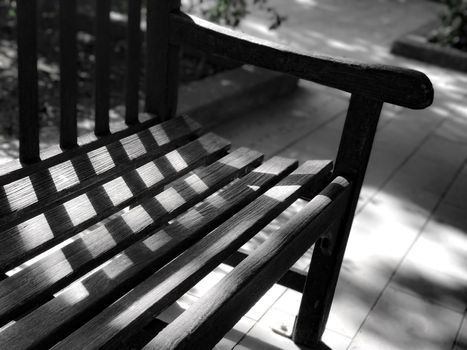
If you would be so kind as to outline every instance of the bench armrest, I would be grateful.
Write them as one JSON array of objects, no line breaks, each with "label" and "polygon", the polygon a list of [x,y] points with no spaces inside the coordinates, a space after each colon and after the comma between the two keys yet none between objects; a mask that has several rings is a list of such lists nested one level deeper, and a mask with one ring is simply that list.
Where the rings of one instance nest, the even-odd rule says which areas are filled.
[{"label": "bench armrest", "polygon": [[418,71],[404,68],[375,64],[363,64],[344,59],[340,59],[292,50],[288,47],[264,40],[214,24],[208,21],[193,16],[180,13],[172,13],[170,18],[171,34],[170,41],[174,44],[188,44],[206,52],[226,56],[242,62],[293,75],[300,78],[345,91],[362,95],[369,98],[394,104],[414,109],[423,109],[430,105],[433,99],[433,90],[431,82],[426,75]]}]

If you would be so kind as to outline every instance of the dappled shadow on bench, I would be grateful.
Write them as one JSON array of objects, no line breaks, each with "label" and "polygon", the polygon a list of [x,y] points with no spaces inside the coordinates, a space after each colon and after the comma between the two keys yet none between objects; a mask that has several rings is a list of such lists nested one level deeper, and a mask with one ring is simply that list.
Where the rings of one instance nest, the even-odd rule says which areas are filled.
[{"label": "dappled shadow on bench", "polygon": [[[142,280],[154,271],[156,264],[162,264],[172,258],[182,247],[167,255],[154,259],[154,254],[163,246],[173,240],[178,241],[181,237],[179,232],[162,229],[156,235],[155,239],[148,239],[138,243],[117,256],[111,263],[103,265],[102,267],[64,291],[55,296],[51,301],[38,309],[54,319],[64,322],[63,327],[56,331],[48,341],[52,343],[65,335],[68,329],[84,322],[117,298],[135,283]],[[69,267],[72,278],[66,278],[60,283],[67,284],[63,281],[74,279],[89,270],[90,266],[83,270],[83,266],[73,265],[76,258],[76,251],[83,251],[83,259],[96,262],[97,264],[98,260],[92,247],[86,247],[86,239],[80,242],[75,241],[62,249],[65,261],[69,262]],[[74,309],[81,304],[86,304],[91,297],[96,298],[88,307],[94,310],[87,314],[86,320],[78,313],[69,325],[65,319],[68,315],[64,310],[72,305]],[[199,186],[190,180],[187,189],[182,193],[178,191],[177,196],[184,202],[190,202],[189,196],[199,194]],[[161,215],[161,204],[154,199],[144,203],[144,208],[147,215]],[[114,225],[110,226],[106,225],[107,233],[113,235],[112,226],[121,231],[125,226],[127,231],[134,232],[133,228],[124,220],[118,218],[113,221]],[[217,194],[217,201],[207,201],[204,207],[229,201],[228,197],[222,200],[222,191]],[[206,232],[219,221],[213,216],[211,224],[202,229]],[[40,297],[37,301],[44,302],[52,296],[48,294]],[[110,288],[105,295],[101,295],[102,288]],[[68,251],[69,247],[75,243],[76,247],[73,251]],[[191,210],[200,214],[200,209],[197,207]],[[46,267],[43,271],[45,277],[49,272]],[[252,184],[250,191],[254,192],[256,187]],[[263,173],[265,177],[273,176],[273,174]],[[150,228],[149,235],[157,226]],[[186,230],[191,229],[186,221]],[[293,177],[288,182],[294,183]],[[178,214],[171,209],[173,215]],[[117,236],[112,237],[118,242]],[[138,239],[142,238],[146,235],[141,235]],[[25,315],[26,321],[29,316]],[[134,273],[139,270],[138,275]],[[115,281],[120,278],[120,282]],[[28,305],[32,307],[36,305]]]},{"label": "dappled shadow on bench", "polygon": [[[116,213],[136,200],[153,195],[162,190],[164,185],[175,179],[175,175],[182,175],[192,169],[193,165],[202,164],[198,161],[189,166],[183,160],[185,156],[184,152],[173,151],[167,155],[145,164],[142,162],[132,163],[126,152],[121,147],[115,147],[120,157],[118,162],[114,161],[116,153],[106,148],[106,155],[110,160],[110,172],[104,172],[105,177],[97,178],[97,185],[95,176],[103,175],[101,171],[92,163],[87,156],[81,157],[80,168],[74,166],[74,161],[67,162],[73,176],[69,176],[69,170],[55,179],[56,171],[46,170],[38,174],[27,177],[25,190],[29,199],[25,202],[21,196],[21,192],[13,193],[16,200],[14,204],[23,209],[20,216],[18,210],[11,206],[11,199],[2,186],[4,195],[0,198],[5,202],[3,211],[11,211],[12,215],[5,217],[3,225],[4,232],[3,239],[7,242],[11,240],[17,241],[18,254],[26,254],[21,261],[87,228],[108,216]],[[128,166],[115,172],[115,164],[121,164],[126,159],[129,165],[135,167],[144,164],[133,172],[131,168],[122,174]],[[204,146],[195,140],[189,145],[202,152]],[[208,156],[203,162],[209,162],[215,159]],[[145,143],[148,149],[157,145]],[[86,166],[85,171],[81,172],[84,163]],[[19,223],[27,218],[26,223]],[[9,265],[3,269],[13,267]],[[39,232],[43,238],[38,237]]]}]

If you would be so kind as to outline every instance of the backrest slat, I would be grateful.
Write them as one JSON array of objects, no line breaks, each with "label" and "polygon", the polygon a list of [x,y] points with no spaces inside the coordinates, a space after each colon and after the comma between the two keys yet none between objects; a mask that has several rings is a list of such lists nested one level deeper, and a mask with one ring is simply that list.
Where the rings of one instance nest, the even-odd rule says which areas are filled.
[{"label": "backrest slat", "polygon": [[19,100],[19,128],[20,158],[21,162],[30,163],[39,160],[39,132],[38,99],[37,62],[37,4],[36,0],[17,0],[17,7],[18,45],[18,78]]},{"label": "backrest slat", "polygon": [[139,89],[139,81],[141,57],[141,32],[140,28],[141,12],[141,0],[128,0],[128,7],[127,39],[126,84],[126,108],[125,121],[127,125],[132,125],[138,122]]},{"label": "backrest slat", "polygon": [[176,11],[176,6],[168,1],[152,0],[147,0],[147,46],[146,69],[146,93],[145,108],[147,112],[156,114],[162,120],[166,120],[175,116],[176,112],[178,78],[178,55],[179,51],[178,46],[169,44],[170,32],[170,20],[169,15],[171,11]]},{"label": "backrest slat", "polygon": [[77,66],[76,13],[76,0],[61,0],[59,9],[60,39],[60,146],[63,148],[71,148],[77,145],[77,110],[76,106],[77,102]]},{"label": "backrest slat", "polygon": [[96,0],[95,33],[95,114],[95,135],[104,135],[109,134],[109,99],[110,95],[109,91],[110,87],[110,28],[110,0]]}]

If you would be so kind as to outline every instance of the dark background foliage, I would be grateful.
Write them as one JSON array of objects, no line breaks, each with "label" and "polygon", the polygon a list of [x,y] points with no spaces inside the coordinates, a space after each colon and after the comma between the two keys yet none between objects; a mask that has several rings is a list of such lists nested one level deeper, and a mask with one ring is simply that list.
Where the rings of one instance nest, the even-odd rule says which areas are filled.
[{"label": "dark background foliage", "polygon": [[443,0],[446,6],[441,16],[441,24],[432,35],[431,40],[444,46],[448,46],[465,51],[467,51],[467,0]]}]

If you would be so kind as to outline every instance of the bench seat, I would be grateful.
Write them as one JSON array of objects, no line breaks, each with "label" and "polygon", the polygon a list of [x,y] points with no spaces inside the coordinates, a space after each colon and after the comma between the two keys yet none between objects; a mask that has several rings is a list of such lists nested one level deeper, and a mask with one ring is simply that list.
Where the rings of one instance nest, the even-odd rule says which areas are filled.
[{"label": "bench seat", "polygon": [[113,135],[90,144],[67,156],[53,155],[41,169],[16,169],[0,176],[1,190],[0,285],[0,349],[52,348],[57,349],[132,348],[145,326],[154,321],[156,317],[220,264],[230,257],[264,227],[300,197],[313,198],[306,207],[235,268],[218,286],[153,339],[146,339],[149,348],[166,349],[171,348],[204,349],[214,346],[268,288],[277,281],[312,244],[326,233],[342,210],[350,184],[342,177],[332,179],[332,161],[309,161],[300,165],[294,160],[276,157],[263,161],[263,155],[247,148],[230,149],[230,142],[212,133],[204,133],[198,124],[185,115],[117,139]]},{"label": "bench seat", "polygon": [[[296,50],[228,29],[182,12],[180,0],[129,0],[127,15],[125,82],[111,86],[111,1],[95,0],[94,19],[94,113],[85,117],[94,120],[94,136],[78,137],[78,98],[83,92],[79,88],[78,1],[59,1],[56,17],[59,27],[60,112],[59,143],[42,152],[40,145],[40,129],[38,63],[38,0],[16,0],[15,15],[17,20],[18,102],[19,159],[0,167],[0,349],[122,349],[129,348],[206,350],[213,347],[236,322],[276,281],[303,293],[292,333],[294,343],[316,349],[323,348],[321,340],[327,321],[383,104],[388,103],[419,110],[432,104],[434,93],[430,80],[423,73],[404,68],[363,63]],[[177,118],[180,54],[186,45],[207,55],[222,56],[247,64],[278,71],[351,94],[335,162],[319,160],[302,163],[279,157],[264,160],[262,154],[246,148],[231,149],[229,141],[212,133],[204,133],[200,125],[184,115]],[[223,262],[236,267],[213,288],[169,325],[157,320],[165,310]],[[309,202],[275,231],[248,255],[239,249],[301,197]],[[125,98],[117,103],[125,105],[125,128],[116,132],[110,118],[111,94],[120,85],[125,88]],[[315,242],[308,273],[300,274],[289,269]],[[145,36],[140,22],[143,11],[145,15]],[[209,113],[224,113],[216,107]]]}]

